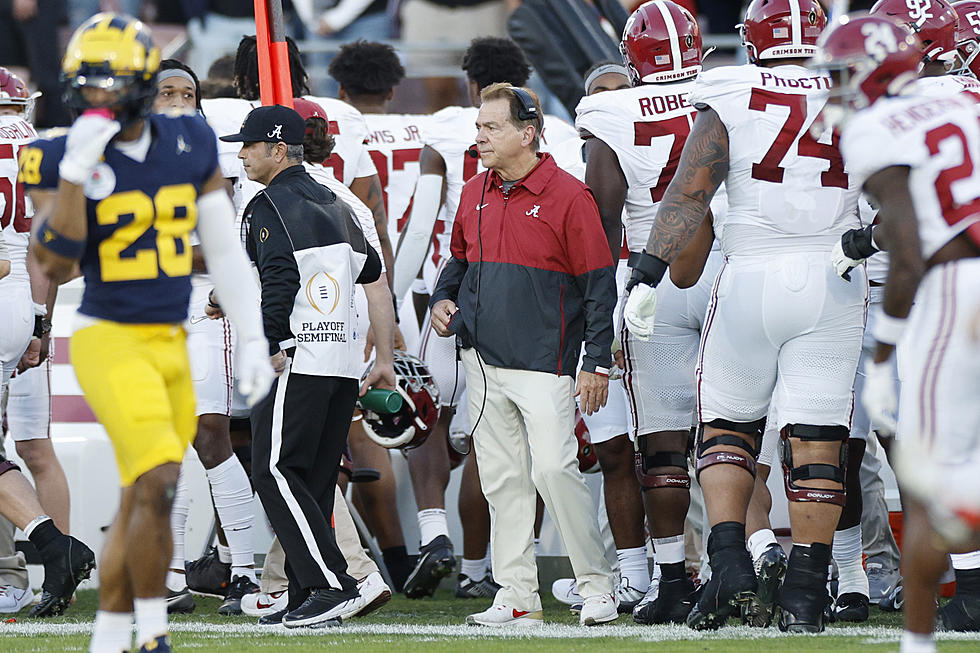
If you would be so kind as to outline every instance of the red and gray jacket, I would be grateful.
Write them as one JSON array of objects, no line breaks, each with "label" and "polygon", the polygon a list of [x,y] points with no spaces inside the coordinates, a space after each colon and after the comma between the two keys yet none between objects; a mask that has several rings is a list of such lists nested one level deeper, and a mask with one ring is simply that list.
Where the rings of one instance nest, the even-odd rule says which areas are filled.
[{"label": "red and gray jacket", "polygon": [[429,306],[443,299],[453,300],[459,309],[449,324],[464,348],[476,347],[485,361],[495,366],[574,376],[583,340],[586,346],[582,370],[608,375],[613,337],[612,316],[616,300],[615,269],[594,198],[588,186],[558,168],[550,154],[541,154],[539,164],[505,193],[501,178],[491,170],[469,179],[462,191],[451,240],[451,257],[440,276]]}]

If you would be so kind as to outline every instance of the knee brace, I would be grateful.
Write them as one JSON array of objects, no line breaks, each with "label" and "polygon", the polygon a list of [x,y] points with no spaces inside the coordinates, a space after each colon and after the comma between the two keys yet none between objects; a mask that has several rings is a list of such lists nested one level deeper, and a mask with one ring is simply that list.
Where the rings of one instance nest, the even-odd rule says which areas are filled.
[{"label": "knee brace", "polygon": [[[811,502],[827,503],[840,506],[845,506],[845,473],[847,457],[847,448],[845,444],[849,436],[849,428],[842,426],[819,426],[799,424],[789,424],[780,430],[780,455],[784,472],[785,489],[788,500],[794,502]],[[791,438],[797,438],[802,441],[815,442],[840,442],[839,464],[813,463],[794,467]],[[841,489],[808,488],[797,485],[797,481],[806,481],[815,479],[827,480],[841,484]]]},{"label": "knee brace", "polygon": [[[696,471],[699,476],[703,469],[718,464],[731,464],[741,467],[750,473],[754,478],[756,474],[756,459],[761,446],[762,437],[765,427],[765,418],[747,423],[741,423],[720,419],[716,419],[701,425],[698,438]],[[747,443],[743,438],[725,433],[704,440],[704,426],[727,430],[752,436],[753,440],[752,444]],[[723,451],[711,453],[705,453],[711,448],[720,445],[734,446],[743,449],[748,455],[737,452]]]},{"label": "knee brace", "polygon": [[673,467],[687,470],[687,457],[682,453],[671,451],[658,451],[651,455],[647,455],[640,451],[636,451],[634,460],[635,466],[635,473],[643,491],[658,488],[676,488],[689,490],[691,485],[689,476],[685,473],[667,474],[668,473],[650,474],[648,470],[659,467]]},{"label": "knee brace", "polygon": [[1,444],[0,446],[0,475],[13,470],[20,471],[20,467],[14,463],[6,459],[3,453],[3,449]]}]

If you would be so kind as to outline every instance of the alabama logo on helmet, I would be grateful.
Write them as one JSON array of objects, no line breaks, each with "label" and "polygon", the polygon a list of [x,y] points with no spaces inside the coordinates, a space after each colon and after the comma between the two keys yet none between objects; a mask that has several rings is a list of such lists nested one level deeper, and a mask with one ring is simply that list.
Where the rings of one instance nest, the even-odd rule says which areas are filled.
[{"label": "alabama logo on helmet", "polygon": [[816,49],[816,42],[828,22],[825,13],[818,0],[753,0],[747,8],[743,22],[738,27],[750,62],[755,63],[762,60],[789,58],[807,58],[813,55]]},{"label": "alabama logo on helmet", "polygon": [[620,50],[634,86],[646,83],[664,83],[694,77],[700,72],[703,53],[700,30],[697,22],[687,10],[669,0],[653,0],[638,7],[627,20],[620,46]]}]

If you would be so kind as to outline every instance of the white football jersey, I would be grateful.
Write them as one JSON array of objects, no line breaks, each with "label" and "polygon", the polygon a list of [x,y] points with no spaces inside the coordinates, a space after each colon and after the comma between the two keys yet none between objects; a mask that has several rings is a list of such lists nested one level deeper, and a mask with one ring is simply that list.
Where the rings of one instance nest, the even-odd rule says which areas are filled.
[{"label": "white football jersey", "polygon": [[969,228],[974,242],[980,243],[980,165],[980,106],[974,96],[965,93],[952,97],[904,96],[880,99],[869,109],[859,112],[845,124],[842,135],[842,149],[850,171],[861,184],[877,172],[891,166],[910,166],[909,187],[917,219],[923,258],[927,260],[954,237]]},{"label": "white football jersey", "polygon": [[38,135],[32,125],[19,115],[1,115],[0,120],[0,224],[10,260],[11,268],[9,275],[0,281],[0,285],[30,282],[26,266],[26,257],[29,241],[33,208],[22,184],[18,183],[18,159],[20,148],[36,139]]},{"label": "white football jersey", "polygon": [[388,231],[391,242],[397,243],[399,233],[410,215],[411,204],[419,174],[419,160],[423,146],[422,135],[423,124],[429,116],[398,114],[364,114],[368,130],[366,141],[367,148],[379,175],[388,219]]},{"label": "white football jersey", "polygon": [[720,67],[705,71],[699,77],[689,97],[691,105],[709,107],[716,112],[727,129],[729,141],[729,170],[725,185],[728,192],[728,208],[723,218],[715,217],[714,230],[726,255],[797,251],[830,250],[842,232],[859,225],[856,206],[858,188],[846,173],[842,157],[830,129],[815,138],[810,134],[811,125],[822,109],[830,86],[830,78],[795,64],[769,68],[745,65]]},{"label": "white football jersey", "polygon": [[980,92],[980,80],[968,75],[943,75],[919,78],[913,83],[908,90],[902,92],[904,96],[910,94],[935,97],[940,95],[944,96],[955,95],[964,91]]},{"label": "white football jersey", "polygon": [[572,139],[567,139],[555,147],[551,148],[551,154],[559,168],[570,174],[580,181],[584,181],[586,169],[585,157],[584,153],[585,141],[579,137]]}]

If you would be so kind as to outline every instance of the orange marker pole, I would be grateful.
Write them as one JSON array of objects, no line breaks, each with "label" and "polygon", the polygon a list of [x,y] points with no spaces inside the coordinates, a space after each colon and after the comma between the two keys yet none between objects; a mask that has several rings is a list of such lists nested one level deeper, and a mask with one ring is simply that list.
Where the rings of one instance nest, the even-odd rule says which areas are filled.
[{"label": "orange marker pole", "polygon": [[286,106],[293,107],[293,100],[291,78],[282,7],[282,0],[267,0],[270,49],[271,66],[274,89],[275,103]]}]

